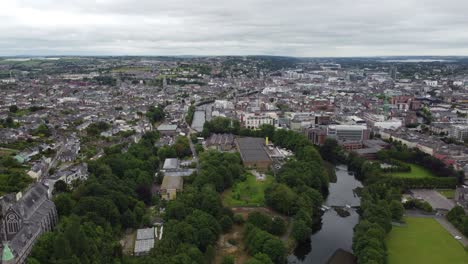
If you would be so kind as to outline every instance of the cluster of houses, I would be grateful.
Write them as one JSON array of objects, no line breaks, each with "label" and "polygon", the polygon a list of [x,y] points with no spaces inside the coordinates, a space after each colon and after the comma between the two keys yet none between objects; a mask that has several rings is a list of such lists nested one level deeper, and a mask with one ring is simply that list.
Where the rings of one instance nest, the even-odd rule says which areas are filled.
[{"label": "cluster of houses", "polygon": [[[265,124],[302,133],[314,144],[322,145],[327,138],[334,138],[345,148],[372,160],[380,149],[388,148],[388,144],[374,136],[398,141],[410,147],[417,148],[468,174],[468,153],[463,143],[468,140],[468,76],[448,77],[442,74],[449,66],[442,64],[421,65],[428,69],[409,77],[399,73],[397,67],[377,65],[373,66],[346,68],[336,63],[311,61],[302,63],[291,69],[275,70],[264,68],[254,59],[247,59],[231,64],[231,58],[209,57],[183,61],[146,58],[108,59],[100,58],[89,64],[74,65],[66,73],[45,65],[38,77],[25,71],[0,82],[0,120],[13,119],[14,126],[0,128],[0,143],[6,145],[21,141],[41,141],[46,143],[32,144],[14,156],[17,161],[31,167],[26,173],[38,182],[22,193],[2,197],[2,246],[4,263],[19,263],[30,250],[31,244],[19,242],[32,241],[42,232],[50,230],[56,222],[56,215],[49,199],[55,183],[60,180],[70,184],[77,180],[86,180],[88,175],[86,162],[81,161],[83,151],[89,142],[81,139],[90,125],[97,122],[106,122],[110,127],[98,135],[108,143],[120,133],[132,132],[128,138],[119,138],[119,143],[138,142],[145,132],[156,130],[161,135],[156,147],[174,144],[176,136],[191,132],[202,132],[204,123],[216,117],[228,117],[239,121],[242,127],[256,129]],[[238,151],[245,167],[262,171],[281,165],[282,161],[292,153],[276,147],[265,139],[236,137],[232,134],[213,134],[204,141],[204,148],[222,151]],[[172,200],[183,190],[184,178],[197,170],[176,159],[166,159],[159,175],[163,177],[159,192],[163,200]],[[143,254],[153,247],[158,229],[140,231],[137,241],[139,245],[135,255]],[[166,115],[164,122],[156,127],[144,116],[148,108],[162,104]],[[52,133],[46,140],[42,140],[32,132],[44,124]],[[192,124],[185,124],[185,116],[191,104],[196,105]],[[460,203],[466,205],[467,197],[466,188],[459,188],[456,195]],[[110,78],[116,82],[102,83],[95,80],[100,77]],[[102,155],[104,146],[99,146],[93,159]],[[8,107],[16,105],[21,113],[12,113]],[[11,70],[8,65],[2,65],[2,70]],[[449,138],[455,142],[447,143],[444,137]],[[227,61],[231,67],[222,67]],[[104,77],[98,72],[108,72]]]}]

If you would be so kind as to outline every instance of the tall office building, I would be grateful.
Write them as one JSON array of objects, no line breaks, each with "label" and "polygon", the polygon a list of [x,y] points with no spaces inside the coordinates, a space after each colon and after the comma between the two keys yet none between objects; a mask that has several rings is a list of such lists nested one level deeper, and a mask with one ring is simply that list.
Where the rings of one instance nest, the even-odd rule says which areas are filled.
[{"label": "tall office building", "polygon": [[391,78],[394,80],[398,79],[397,78],[397,67],[395,66],[391,66],[390,71],[389,73]]}]

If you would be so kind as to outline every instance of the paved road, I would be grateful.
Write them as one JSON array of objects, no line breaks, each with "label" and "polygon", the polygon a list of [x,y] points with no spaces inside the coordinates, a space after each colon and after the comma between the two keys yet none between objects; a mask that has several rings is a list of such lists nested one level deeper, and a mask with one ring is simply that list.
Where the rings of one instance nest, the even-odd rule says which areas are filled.
[{"label": "paved road", "polygon": [[460,236],[462,239],[458,241],[465,247],[467,247],[468,245],[468,239],[460,232],[444,217],[438,217],[436,218],[435,219],[454,237],[455,236]]},{"label": "paved road", "polygon": [[188,137],[189,142],[193,157],[193,159],[197,164],[197,173],[199,172],[200,168],[199,159],[197,155],[195,147],[192,141],[191,140],[191,132],[190,132],[187,137]]},{"label": "paved road", "polygon": [[413,217],[432,218],[439,222],[443,228],[447,230],[452,236],[452,237],[459,236],[463,238],[460,240],[458,240],[464,247],[468,247],[468,239],[459,231],[447,220],[445,216],[440,216],[433,214],[428,214],[422,213],[418,211],[412,210],[406,210],[405,212],[405,216]]},{"label": "paved road", "polygon": [[412,194],[413,193],[414,197],[423,199],[423,200],[428,202],[434,209],[441,209],[448,210],[452,209],[455,205],[455,203],[451,200],[450,200],[443,196],[441,194],[434,190],[423,189],[420,189],[416,190],[411,190]]},{"label": "paved road", "polygon": [[184,122],[189,130],[187,134],[187,137],[189,141],[190,148],[192,152],[193,158],[197,164],[197,173],[199,173],[200,169],[200,165],[198,156],[197,155],[195,147],[191,139],[191,134],[194,133],[196,134],[197,132],[185,121],[185,117],[187,113],[185,112],[183,116],[183,118]]}]

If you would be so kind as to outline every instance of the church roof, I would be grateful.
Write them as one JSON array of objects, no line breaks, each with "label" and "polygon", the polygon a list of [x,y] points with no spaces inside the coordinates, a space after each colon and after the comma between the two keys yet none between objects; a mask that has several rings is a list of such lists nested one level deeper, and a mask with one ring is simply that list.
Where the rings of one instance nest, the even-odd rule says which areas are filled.
[{"label": "church roof", "polygon": [[3,214],[5,215],[7,210],[11,208],[16,212],[21,215],[22,219],[29,219],[32,215],[47,199],[47,187],[40,183],[34,183],[28,190],[23,193],[21,198],[16,202],[13,194],[11,198],[2,200],[2,206]]},{"label": "church roof", "polygon": [[30,245],[31,241],[35,241],[42,232],[43,230],[42,223],[44,219],[55,213],[55,205],[47,196],[47,187],[41,183],[35,183],[21,196],[17,195],[17,202],[14,195],[7,196],[0,200],[1,211],[4,216],[12,211],[20,217],[22,224],[20,230],[12,237],[8,238],[8,248],[3,248],[3,260],[7,260],[11,256],[23,256]]}]

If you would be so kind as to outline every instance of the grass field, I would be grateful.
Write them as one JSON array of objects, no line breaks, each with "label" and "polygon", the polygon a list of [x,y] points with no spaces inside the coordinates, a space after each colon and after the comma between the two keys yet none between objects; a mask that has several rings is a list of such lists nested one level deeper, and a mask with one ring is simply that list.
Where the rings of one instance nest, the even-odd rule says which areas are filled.
[{"label": "grass field", "polygon": [[462,244],[457,241],[434,219],[430,218],[421,218],[407,217],[405,220],[408,226],[398,227],[394,227],[387,238],[388,258],[388,264],[414,263],[434,264],[448,263],[453,264],[464,264],[468,263],[468,252],[463,248]]},{"label": "grass field", "polygon": [[4,64],[20,66],[31,67],[36,67],[45,62],[48,62],[44,60],[35,59],[31,59],[29,60],[20,61],[8,60],[0,60],[0,64]]},{"label": "grass field", "polygon": [[118,72],[122,73],[130,71],[142,71],[147,72],[151,71],[151,67],[122,67],[118,68],[112,69],[112,72]]},{"label": "grass field", "polygon": [[409,172],[399,172],[391,173],[392,176],[404,178],[417,178],[434,177],[435,175],[429,170],[418,165],[413,164],[409,164],[411,167],[411,171]]},{"label": "grass field", "polygon": [[265,201],[264,195],[264,191],[267,186],[273,181],[272,176],[267,175],[266,180],[264,181],[257,181],[254,175],[248,173],[246,176],[246,180],[242,182],[235,183],[233,187],[225,192],[223,195],[223,204],[228,207],[239,206],[263,206]]},{"label": "grass field", "polygon": [[453,199],[455,195],[455,190],[437,190],[437,191],[448,199]]},{"label": "grass field", "polygon": [[17,150],[5,148],[0,147],[0,156],[11,156],[16,153],[17,153]]}]

